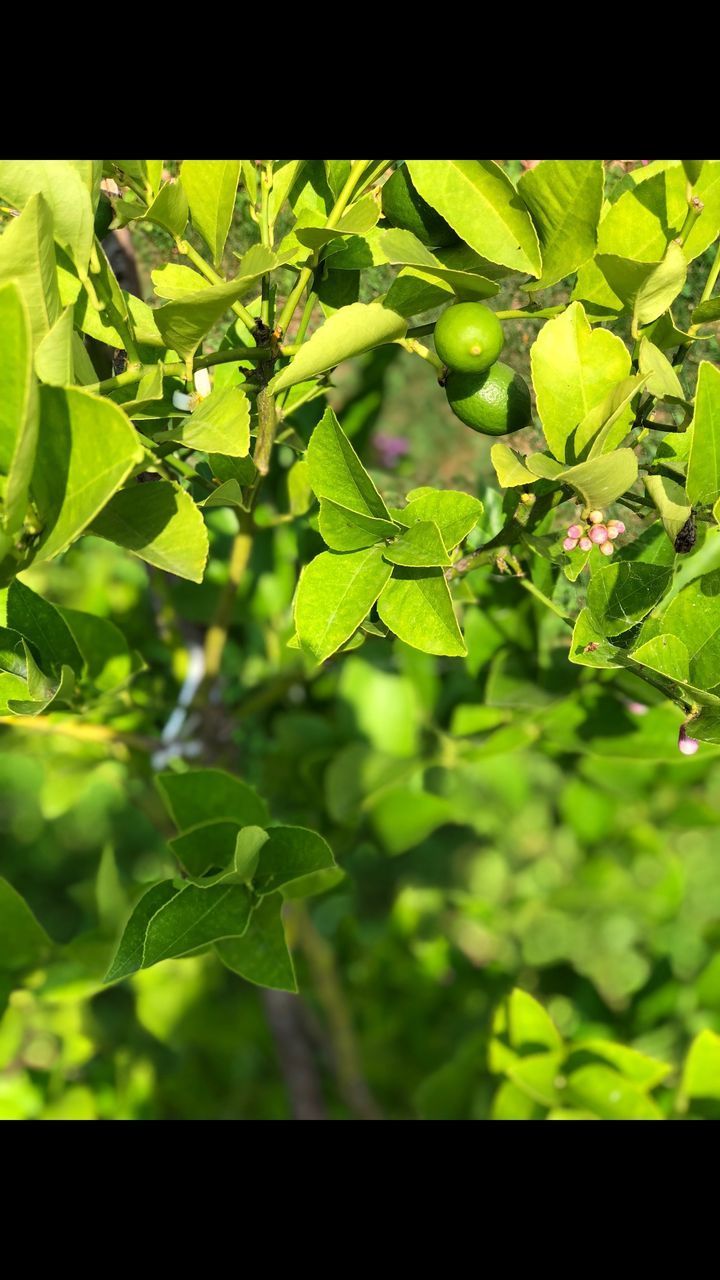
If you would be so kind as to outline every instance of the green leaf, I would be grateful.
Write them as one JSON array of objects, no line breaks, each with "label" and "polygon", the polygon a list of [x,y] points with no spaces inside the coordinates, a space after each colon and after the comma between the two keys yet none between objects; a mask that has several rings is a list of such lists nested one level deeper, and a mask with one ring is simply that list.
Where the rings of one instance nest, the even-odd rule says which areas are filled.
[{"label": "green leaf", "polygon": [[669,192],[666,172],[659,172],[646,179],[637,187],[624,193],[608,211],[600,223],[598,235],[598,254],[606,254],[645,263],[655,263],[662,258],[672,234],[680,229],[687,207],[683,195],[679,206],[673,199],[673,181],[671,176]]},{"label": "green leaf", "polygon": [[687,471],[687,495],[691,503],[701,505],[714,503],[720,494],[720,369],[706,360],[700,363],[695,401],[695,408],[692,423],[692,440]]},{"label": "green leaf", "polygon": [[401,268],[383,299],[383,304],[392,310],[407,318],[413,317],[452,301],[454,296],[453,291],[447,283],[414,268]]},{"label": "green leaf", "polygon": [[672,567],[655,564],[651,564],[638,560],[625,560],[606,565],[593,574],[588,587],[587,602],[594,619],[602,633],[607,636],[622,634],[646,615],[664,595],[672,579]]},{"label": "green leaf", "polygon": [[77,675],[81,672],[83,664],[80,652],[66,621],[58,609],[16,578],[6,589],[0,589],[0,625],[16,632],[27,640],[37,653],[41,667],[49,672],[59,672],[63,665],[68,665]]},{"label": "green leaf", "polygon": [[376,488],[342,429],[332,409],[328,408],[314,430],[307,451],[307,460],[311,487],[318,498],[326,498],[349,510],[388,522],[390,518],[386,507]]},{"label": "green leaf", "polygon": [[216,944],[215,950],[225,966],[247,980],[263,987],[297,993],[297,983],[292,959],[288,948],[281,913],[282,901],[280,894],[266,896],[253,913],[246,933],[240,938],[227,939]]},{"label": "green leaf", "polygon": [[497,1008],[493,1021],[493,1035],[498,1036],[506,1036],[513,1049],[527,1048],[529,1046],[539,1046],[556,1053],[562,1049],[563,1045],[562,1039],[554,1023],[541,1004],[521,988],[514,988],[507,1000]]},{"label": "green leaf", "polygon": [[320,498],[319,530],[327,546],[336,551],[352,551],[369,547],[387,538],[396,536],[399,530],[397,525],[390,521],[367,515],[365,512],[354,511],[340,505],[329,498]]},{"label": "green leaf", "polygon": [[[291,189],[303,166],[306,162],[302,160],[286,160],[275,162],[273,169],[273,179],[269,197],[269,213],[270,221],[274,224],[281,209]],[[243,161],[243,175],[247,186],[248,179],[245,166],[252,163]],[[256,177],[257,170],[250,176],[251,184]],[[251,194],[252,203],[256,202],[256,195]]]},{"label": "green leaf", "polygon": [[322,553],[303,569],[297,592],[294,616],[297,633],[302,647],[309,651],[318,662],[324,661],[351,637],[377,600],[392,571],[391,566],[383,560],[383,547],[375,546],[368,549],[341,554],[330,552]]},{"label": "green leaf", "polygon": [[644,482],[646,489],[662,520],[665,530],[673,545],[679,533],[690,517],[692,509],[683,486],[663,475],[645,475]]},{"label": "green leaf", "polygon": [[176,300],[191,293],[209,289],[213,287],[206,279],[195,270],[187,266],[177,263],[168,263],[150,272],[155,292],[160,297],[171,300]]},{"label": "green leaf", "polygon": [[504,444],[496,444],[491,447],[491,460],[501,487],[525,487],[535,483],[538,477],[531,472],[525,465],[522,456]]},{"label": "green leaf", "polygon": [[7,533],[15,533],[22,525],[27,507],[29,486],[33,468],[38,430],[38,410],[37,389],[33,372],[32,337],[29,312],[20,290],[13,282],[0,287],[0,349],[2,356],[0,367],[0,474],[7,476],[3,494],[2,523]]},{"label": "green leaf", "polygon": [[[560,315],[546,322],[531,349],[532,378],[545,437],[554,456],[562,461],[567,459],[567,442],[574,429],[630,372],[630,355],[619,337],[605,329],[591,329],[582,305],[575,301]],[[562,379],[558,377],[558,369],[563,371]]]},{"label": "green leaf", "polygon": [[528,1055],[518,1059],[506,1069],[508,1079],[532,1099],[543,1106],[552,1107],[562,1101],[562,1095],[556,1084],[565,1053],[543,1053]]},{"label": "green leaf", "polygon": [[71,163],[64,160],[1,160],[0,165],[0,195],[18,209],[26,208],[34,196],[41,195],[47,203],[52,216],[54,239],[69,252],[82,277],[86,272],[94,237],[94,217],[89,190]]},{"label": "green leaf", "polygon": [[394,564],[415,567],[448,566],[451,562],[438,526],[432,521],[417,521],[384,550],[385,559]]},{"label": "green leaf", "polygon": [[[143,452],[131,423],[118,407],[107,400],[78,389],[62,389],[44,386],[40,390],[40,421],[37,450],[32,480],[32,492],[42,527],[42,534],[35,551],[34,560],[44,560],[56,556],[81,534],[124,481],[134,465],[142,460]],[[99,438],[103,449],[98,449]]]},{"label": "green leaf", "polygon": [[362,235],[370,231],[378,222],[380,215],[380,206],[373,196],[366,195],[344,213],[334,228],[329,228],[325,225],[296,225],[295,234],[300,244],[315,251],[320,249],[334,239],[344,236]]},{"label": "green leaf", "polygon": [[103,983],[107,984],[125,978],[142,967],[143,949],[148,924],[154,915],[178,893],[172,881],[168,880],[151,888],[137,903],[126,925],[113,961],[103,979]]},{"label": "green leaf", "polygon": [[524,173],[518,183],[518,192],[529,209],[537,229],[542,257],[542,272],[540,279],[528,286],[529,291],[545,288],[568,276],[591,257],[595,250],[603,193],[604,176],[602,160],[543,160],[535,168]]},{"label": "green leaf", "polygon": [[422,842],[437,829],[456,820],[454,806],[446,798],[408,786],[399,786],[382,792],[369,808],[373,826],[386,851],[394,856],[413,848]]},{"label": "green leaf", "polygon": [[455,616],[447,583],[442,570],[398,568],[380,596],[377,607],[380,618],[393,633],[406,643],[426,653],[450,656],[466,656],[467,650]]},{"label": "green leaf", "polygon": [[175,855],[191,875],[199,877],[205,874],[210,867],[225,868],[233,857],[239,832],[239,822],[219,819],[200,823],[187,829],[179,836],[168,841]]},{"label": "green leaf", "polygon": [[418,192],[449,224],[474,251],[489,260],[539,278],[541,272],[541,260],[537,236],[531,219],[518,197],[514,187],[501,168],[494,161],[460,160],[409,160],[407,164],[413,183]]},{"label": "green leaf", "polygon": [[603,510],[629,489],[637,478],[638,472],[637,458],[631,449],[619,449],[612,453],[599,456],[565,469],[558,474],[558,479],[572,486],[582,497],[586,506]]},{"label": "green leaf", "polygon": [[20,216],[12,221],[0,238],[0,285],[13,278],[24,298],[29,314],[34,349],[57,320],[61,310],[58,286],[51,211],[47,203],[40,194],[29,200]]},{"label": "green leaf", "polygon": [[578,1042],[572,1047],[579,1052],[590,1052],[606,1059],[626,1078],[646,1090],[651,1090],[663,1081],[672,1071],[671,1065],[653,1058],[630,1047],[607,1040],[597,1038]]},{"label": "green leaf", "polygon": [[257,244],[243,258],[239,275],[226,283],[191,292],[159,307],[152,314],[158,329],[167,347],[177,352],[185,359],[192,357],[201,341],[234,303],[246,295],[260,276],[275,266],[276,258],[270,250]]},{"label": "green leaf", "polygon": [[720,297],[716,297],[699,304],[692,312],[691,321],[692,325],[698,325],[710,323],[720,319]]},{"label": "green leaf", "polygon": [[697,689],[710,690],[719,684],[718,672],[720,661],[720,570],[698,577],[679,592],[659,617],[647,618],[638,635],[638,647],[659,635],[671,635],[681,641],[688,654],[691,684]]},{"label": "green leaf", "polygon": [[246,886],[219,884],[209,888],[199,888],[193,885],[185,886],[154,914],[147,924],[142,957],[142,967],[146,968],[163,960],[185,954],[224,938],[241,936],[248,926],[253,902],[252,896]]},{"label": "green leaf", "polygon": [[74,319],[72,306],[68,306],[40,342],[35,353],[35,370],[39,379],[45,383],[57,386],[68,386],[74,382],[74,351],[73,347]]},{"label": "green leaf", "polygon": [[157,194],[147,209],[141,220],[151,222],[164,228],[175,238],[182,236],[185,230],[188,219],[188,201],[182,182],[176,181],[170,181],[161,186]]},{"label": "green leaf", "polygon": [[669,244],[662,260],[655,263],[636,261],[611,255],[597,255],[596,262],[614,292],[632,312],[632,333],[637,336],[639,326],[655,321],[667,310],[683,288],[687,273],[687,260],[681,247],[673,241]]},{"label": "green leaf", "polygon": [[355,303],[336,312],[305,342],[286,368],[279,371],[271,381],[270,388],[275,393],[334,367],[342,361],[404,336],[408,324],[405,318],[377,303]]},{"label": "green leaf", "polygon": [[447,550],[450,551],[460,544],[481,518],[484,505],[476,498],[462,491],[430,489],[415,497],[412,490],[408,495],[408,504],[399,513],[399,518],[402,524],[411,526],[419,522],[433,521],[439,529]]},{"label": "green leaf", "polygon": [[[373,241],[373,258],[379,263],[385,262],[420,269],[423,273],[424,278],[436,279],[449,286],[453,293],[464,298],[486,298],[499,293],[499,285],[479,272],[447,266],[408,230],[393,229],[378,232]],[[387,297],[384,306],[392,306]]]},{"label": "green leaf", "polygon": [[663,1116],[658,1107],[642,1088],[628,1080],[612,1068],[597,1064],[590,1064],[572,1072],[568,1078],[566,1095],[571,1105],[591,1111],[601,1119],[612,1120],[661,1120]]},{"label": "green leaf", "polygon": [[670,362],[660,349],[646,337],[642,336],[640,340],[639,355],[639,371],[648,378],[646,385],[648,392],[659,399],[670,398],[684,400],[685,394],[676,373]]},{"label": "green leaf", "polygon": [[184,160],[180,172],[180,178],[186,194],[194,228],[202,237],[210,250],[216,267],[220,265],[235,206],[235,200],[240,174],[241,160],[202,160]]},{"label": "green leaf", "polygon": [[633,660],[672,679],[687,682],[690,678],[690,660],[687,648],[679,638],[671,634],[660,634],[634,648],[631,655]]},{"label": "green leaf", "polygon": [[88,677],[98,691],[109,692],[121,689],[142,666],[139,655],[130,653],[126,639],[118,627],[108,619],[65,607],[58,610],[80,652]]},{"label": "green leaf", "polygon": [[175,441],[180,444],[210,453],[218,453],[228,457],[244,457],[248,454],[250,443],[250,407],[247,395],[237,385],[217,389],[200,402],[199,406],[172,431],[161,434],[158,439],[164,441]]},{"label": "green leaf", "polygon": [[164,773],[157,776],[157,784],[170,815],[180,831],[185,831],[202,823],[222,819],[234,821],[241,826],[254,825],[265,826],[270,819],[265,804],[252,788],[235,776],[218,769],[193,769],[183,773]]},{"label": "green leaf", "polygon": [[720,1036],[709,1028],[705,1028],[697,1034],[690,1047],[684,1067],[680,1094],[687,1098],[704,1098],[715,1099],[720,1098]]},{"label": "green leaf", "polygon": [[253,889],[261,895],[271,894],[282,887],[311,874],[336,867],[332,852],[326,841],[316,832],[297,826],[272,826],[267,831],[268,840],[260,848],[257,869],[253,877]]},{"label": "green leaf", "polygon": [[51,940],[39,923],[25,901],[6,879],[0,877],[0,970],[20,970],[39,964],[52,946]]},{"label": "green leaf", "polygon": [[202,582],[208,553],[208,535],[202,515],[188,493],[171,482],[158,481],[154,483],[132,485],[116,493],[89,527],[88,532],[124,547],[145,561],[165,571],[194,582]]},{"label": "green leaf", "polygon": [[580,456],[590,443],[588,459],[611,452],[618,447],[627,434],[633,418],[632,402],[646,383],[646,376],[623,379],[580,423],[573,439],[573,445],[576,455]]},{"label": "green leaf", "polygon": [[578,665],[607,669],[618,668],[621,664],[614,660],[618,650],[606,639],[602,631],[596,623],[589,608],[583,608],[576,619],[568,657],[570,661]]}]

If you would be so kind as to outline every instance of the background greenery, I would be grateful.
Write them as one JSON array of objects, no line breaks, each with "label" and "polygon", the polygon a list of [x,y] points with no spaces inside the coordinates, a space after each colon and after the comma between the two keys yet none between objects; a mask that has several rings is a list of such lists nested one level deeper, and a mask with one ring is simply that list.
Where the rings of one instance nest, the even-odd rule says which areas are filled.
[{"label": "background greenery", "polygon": [[[94,742],[48,731],[43,720],[0,731],[0,831],[3,871],[57,942],[81,937],[21,989],[0,991],[0,1118],[280,1118],[299,1113],[303,1083],[288,1081],[288,1037],[303,1040],[318,1109],[333,1117],[533,1118],[552,1104],[512,1086],[498,1093],[502,1064],[490,1048],[492,1015],[514,986],[536,995],[566,1040],[611,1039],[669,1064],[653,1095],[661,1115],[715,1116],[720,1093],[686,1103],[675,1089],[689,1043],[705,1027],[720,1033],[720,749],[705,744],[693,759],[678,755],[676,710],[625,673],[591,672],[556,661],[552,622],[516,580],[484,570],[468,577],[470,596],[488,607],[466,612],[467,660],[437,660],[396,642],[370,640],[315,671],[287,647],[298,550],[322,548],[312,518],[274,522],[287,503],[282,477],[257,512],[268,528],[256,541],[224,659],[225,709],[219,709],[216,760],[259,788],[276,820],[316,827],[328,840],[346,875],[331,891],[287,908],[301,995],[277,1001],[227,971],[210,955],[162,963],[109,990],[98,979],[139,888],[172,871],[168,821],[153,782],[160,736],[186,676],[187,653],[214,612],[236,524],[228,509],[208,513],[213,550],[203,585],[168,578],[97,538],[85,537],[62,558],[25,573],[24,581],[56,603],[110,617],[153,664],[112,707],[112,726],[124,739]],[[451,413],[431,367],[390,346],[337,370],[330,402],[390,503],[422,484],[463,488],[485,498],[491,523],[489,441],[466,430]],[[133,232],[143,282],[168,255],[169,237],[147,226]],[[505,359],[525,374],[537,323],[508,325]],[[241,191],[227,256],[251,240]],[[684,298],[697,297],[712,254],[691,264]],[[321,411],[312,403],[295,419],[306,438]],[[499,310],[522,304],[507,287],[493,303]],[[681,298],[674,318],[684,328],[690,312]],[[703,358],[718,360],[718,344],[704,343]],[[608,169],[611,183],[625,181],[620,165]]]}]

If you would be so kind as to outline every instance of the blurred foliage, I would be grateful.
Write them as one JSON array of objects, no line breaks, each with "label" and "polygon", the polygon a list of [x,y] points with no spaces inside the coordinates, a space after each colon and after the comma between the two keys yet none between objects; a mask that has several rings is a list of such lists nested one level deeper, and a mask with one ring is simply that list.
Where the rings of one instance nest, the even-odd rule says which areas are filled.
[{"label": "blurred foliage", "polygon": [[[287,927],[328,1113],[341,1118],[356,1114],[338,1071],[337,1018],[351,1020],[367,1087],[384,1117],[480,1118],[715,1116],[720,1095],[717,1042],[720,1031],[720,748],[707,745],[692,759],[677,755],[680,712],[624,671],[589,671],[567,663],[567,630],[515,580],[486,565],[465,579],[466,613],[467,660],[446,661],[373,637],[317,670],[288,647],[297,562],[322,549],[313,515],[284,523],[293,451],[284,447],[275,490],[264,491],[249,571],[240,588],[223,668],[230,729],[217,746],[222,763],[259,789],[277,820],[315,828],[329,840],[345,878],[304,906],[286,903]],[[213,553],[200,586],[161,574],[99,539],[86,536],[60,559],[24,573],[24,581],[56,603],[111,618],[151,666],[97,715],[118,737],[96,743],[64,732],[37,732],[37,721],[0,731],[0,839],[3,871],[54,943],[22,982],[0,987],[0,1119],[268,1119],[292,1114],[262,993],[206,954],[165,962],[109,989],[100,982],[131,907],[146,886],[175,871],[167,840],[172,833],[153,782],[155,756],[134,746],[132,734],[147,735],[157,748],[187,672],[188,649],[214,614],[237,524],[231,511],[207,512]],[[338,368],[329,397],[359,452],[391,503],[425,482],[478,492],[486,502],[482,539],[500,527],[499,498],[487,492],[490,441],[467,431],[451,413],[429,366],[393,346]],[[169,237],[155,227],[134,232],[143,277],[168,256]],[[523,369],[537,322],[508,325],[504,359]],[[513,1008],[541,1021],[545,1040],[513,1038]],[[306,440],[322,409],[317,401],[297,410],[292,425]],[[695,296],[710,264],[707,255],[692,263],[683,297]],[[247,248],[238,216],[225,254]],[[405,440],[408,449],[390,458],[381,437]],[[509,286],[496,297],[499,309],[522,302]],[[639,1056],[608,1058],[607,1041]],[[676,307],[678,325],[689,321],[685,303]],[[332,982],[321,979],[329,947]],[[565,301],[568,291],[557,288],[546,302]],[[714,338],[702,354],[717,360]]]}]

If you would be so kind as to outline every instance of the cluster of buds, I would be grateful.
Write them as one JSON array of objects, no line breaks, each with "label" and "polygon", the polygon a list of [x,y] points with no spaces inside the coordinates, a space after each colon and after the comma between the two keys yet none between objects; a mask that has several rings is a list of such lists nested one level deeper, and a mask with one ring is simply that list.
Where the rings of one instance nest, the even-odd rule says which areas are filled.
[{"label": "cluster of buds", "polygon": [[563,550],[568,551],[575,550],[577,546],[584,551],[590,551],[594,545],[598,546],[602,554],[609,556],[613,554],[615,539],[625,532],[625,526],[623,522],[618,520],[605,521],[604,513],[599,510],[594,510],[589,513],[585,524],[573,523],[567,528],[567,535],[563,543]]}]

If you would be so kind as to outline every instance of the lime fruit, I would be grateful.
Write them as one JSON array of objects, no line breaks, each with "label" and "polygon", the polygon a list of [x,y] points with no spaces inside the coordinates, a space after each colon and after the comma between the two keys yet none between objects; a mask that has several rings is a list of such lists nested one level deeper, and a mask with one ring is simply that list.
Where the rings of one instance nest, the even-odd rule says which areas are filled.
[{"label": "lime fruit", "polygon": [[384,216],[391,226],[410,231],[425,245],[440,248],[459,243],[459,238],[449,225],[417,192],[411,182],[407,168],[405,164],[399,167],[382,187],[381,203]]},{"label": "lime fruit", "polygon": [[494,312],[479,302],[460,302],[449,307],[439,316],[434,333],[435,348],[443,363],[452,370],[463,373],[482,373],[496,362],[504,343],[503,329]]},{"label": "lime fruit", "polygon": [[497,436],[515,432],[527,426],[531,420],[531,401],[529,389],[524,379],[509,366],[498,361],[482,374],[468,374],[453,372],[448,376],[445,389],[452,412],[464,423],[482,434]]}]

